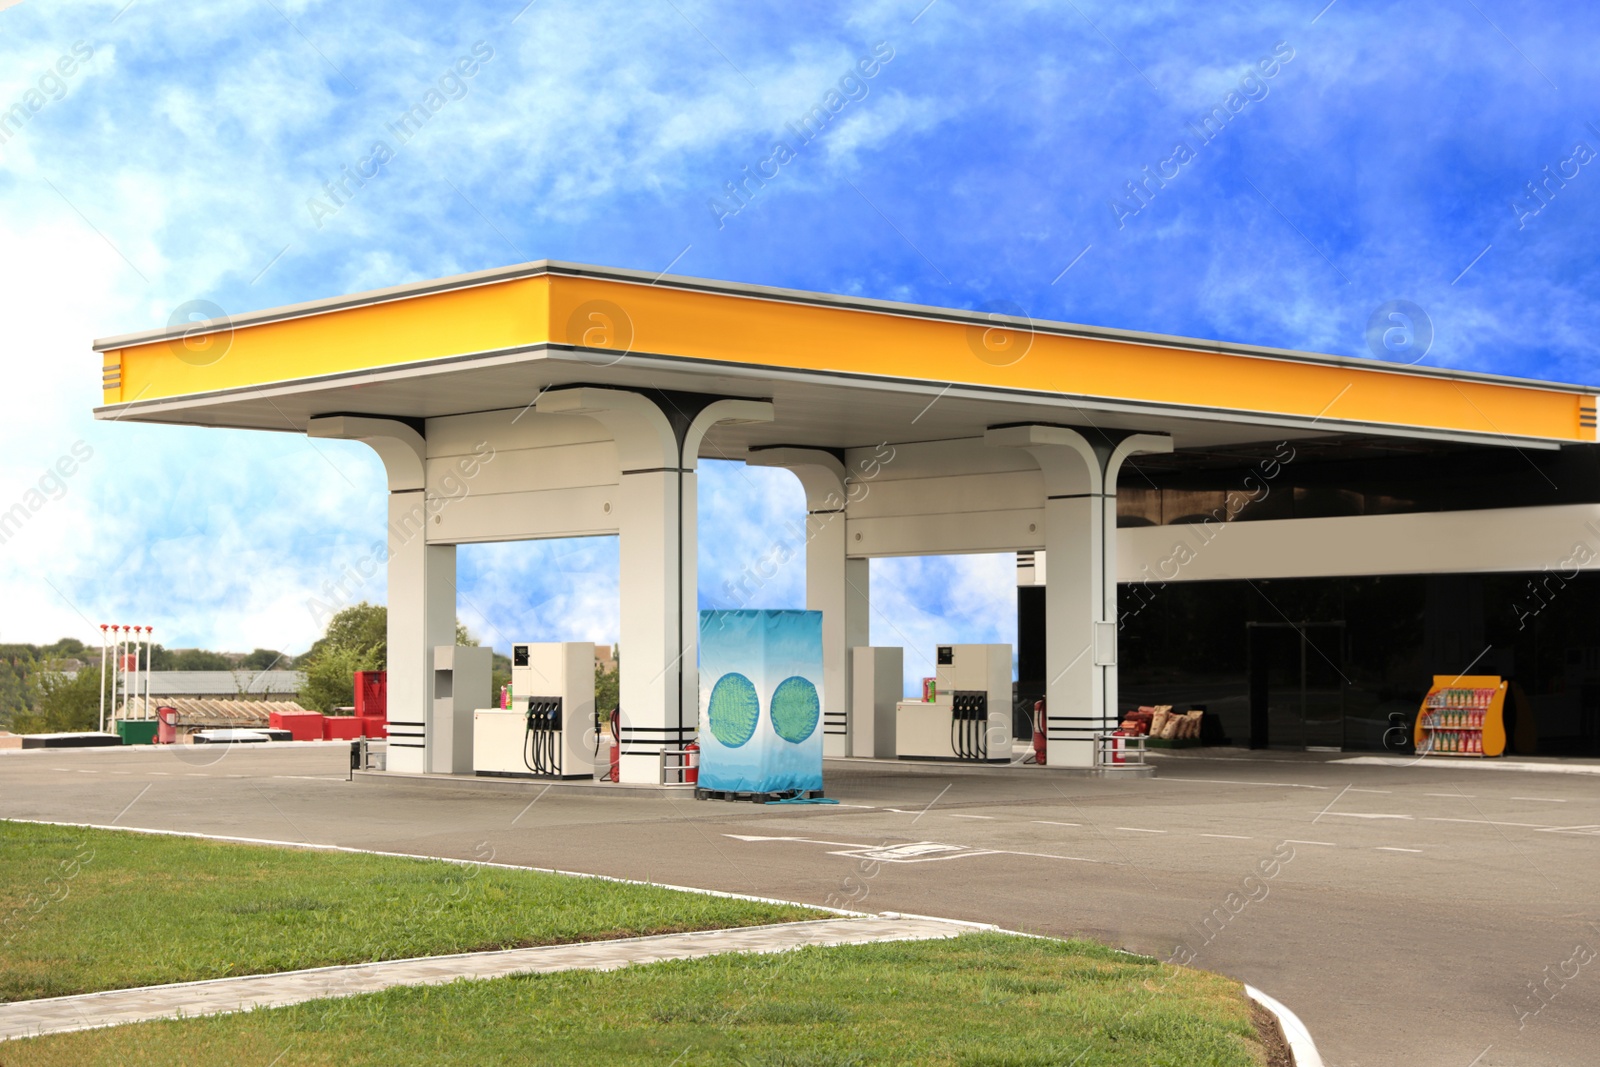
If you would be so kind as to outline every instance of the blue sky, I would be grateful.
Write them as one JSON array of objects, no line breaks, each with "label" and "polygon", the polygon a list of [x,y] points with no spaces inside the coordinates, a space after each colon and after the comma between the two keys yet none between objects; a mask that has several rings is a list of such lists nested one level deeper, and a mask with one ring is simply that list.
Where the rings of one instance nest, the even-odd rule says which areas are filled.
[{"label": "blue sky", "polygon": [[[1600,16],[1589,5],[1440,0],[1261,3],[961,3],[950,0],[763,5],[680,1],[415,4],[21,0],[0,9],[0,111],[22,103],[28,120],[0,144],[0,346],[11,404],[0,432],[0,511],[23,499],[74,445],[93,451],[0,549],[0,641],[90,637],[97,622],[152,622],[166,644],[304,649],[318,632],[305,602],[382,527],[383,478],[363,446],[277,435],[94,423],[97,336],[165,325],[190,300],[236,312],[545,257],[960,307],[1004,306],[1041,318],[1368,356],[1367,322],[1389,300],[1417,304],[1432,322],[1431,364],[1595,382],[1596,224],[1600,195],[1600,71],[1591,58]],[[617,548],[612,541],[462,549],[461,617],[491,640],[615,637]],[[941,640],[1011,640],[1011,561],[989,557],[874,565],[875,641],[919,650]],[[711,463],[703,473],[701,591],[705,606],[728,606],[725,586],[803,504],[791,475]],[[724,191],[783,141],[779,173],[741,204]],[[337,204],[323,186],[371,157],[385,143],[379,175]],[[388,125],[433,90],[445,103],[402,145]],[[805,142],[788,126],[836,91],[843,102],[827,129]],[[801,607],[798,562],[765,587],[758,606]],[[1193,126],[1215,106],[1227,117],[1203,135]]]}]

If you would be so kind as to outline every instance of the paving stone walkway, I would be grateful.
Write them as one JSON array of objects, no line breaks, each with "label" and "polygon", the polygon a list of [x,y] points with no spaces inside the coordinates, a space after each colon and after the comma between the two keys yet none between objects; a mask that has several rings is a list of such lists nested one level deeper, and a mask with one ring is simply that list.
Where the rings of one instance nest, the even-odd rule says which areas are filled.
[{"label": "paving stone walkway", "polygon": [[610,970],[629,965],[730,953],[774,953],[809,945],[833,945],[949,938],[974,929],[972,925],[924,918],[880,916],[820,920],[787,924],[410,959],[100,992],[90,994],[0,1004],[0,1040],[4,1040],[181,1016],[191,1017],[290,1005],[310,1000],[374,992],[394,986],[442,984],[462,978],[476,979],[577,969]]}]

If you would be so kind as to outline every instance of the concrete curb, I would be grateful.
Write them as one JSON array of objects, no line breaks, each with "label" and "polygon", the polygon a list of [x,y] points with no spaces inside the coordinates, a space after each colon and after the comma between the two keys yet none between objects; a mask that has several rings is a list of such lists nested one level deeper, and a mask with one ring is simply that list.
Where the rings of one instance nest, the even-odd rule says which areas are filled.
[{"label": "concrete curb", "polygon": [[825,757],[825,765],[831,764],[842,770],[869,771],[876,767],[893,768],[898,773],[947,777],[956,776],[971,776],[982,777],[1018,773],[1035,774],[1046,777],[1115,779],[1123,778],[1138,779],[1157,777],[1157,768],[1152,764],[1125,764],[1114,766],[1084,767],[1047,765],[1040,767],[1029,763],[1025,768],[1020,759],[1002,763],[985,763],[937,760],[913,760],[860,757]]},{"label": "concrete curb", "polygon": [[1324,1067],[1324,1063],[1306,1027],[1296,1015],[1280,1002],[1249,985],[1245,985],[1246,994],[1276,1016],[1288,1042],[1296,1067]]},{"label": "concrete curb", "polygon": [[1330,760],[1328,765],[1348,765],[1381,766],[1398,768],[1423,767],[1462,770],[1581,775],[1600,775],[1600,764],[1572,762],[1554,763],[1534,763],[1502,758],[1478,759],[1452,759],[1447,756],[1415,757],[1358,756],[1344,759]]},{"label": "concrete curb", "polygon": [[[188,751],[197,746],[184,745],[115,745],[60,748],[0,749],[0,758],[13,757],[71,757],[85,753],[143,755]],[[218,744],[210,746],[220,752],[234,749],[271,752],[313,748],[333,749],[337,747],[347,751],[351,742],[347,740],[307,740],[229,744]],[[202,751],[208,746],[200,745]]]},{"label": "concrete curb", "polygon": [[670,798],[688,800],[694,799],[693,786],[600,782],[592,780],[551,780],[534,778],[464,775],[367,770],[352,771],[352,781],[410,787],[424,790],[527,794],[536,790],[541,794],[550,790],[554,796],[578,795]]}]

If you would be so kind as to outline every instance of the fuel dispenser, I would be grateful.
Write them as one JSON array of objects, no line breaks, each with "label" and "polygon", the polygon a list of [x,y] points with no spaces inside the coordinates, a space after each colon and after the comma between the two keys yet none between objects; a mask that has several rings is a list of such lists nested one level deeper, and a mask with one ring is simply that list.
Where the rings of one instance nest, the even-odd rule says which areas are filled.
[{"label": "fuel dispenser", "polygon": [[937,646],[933,700],[900,701],[896,706],[895,751],[899,758],[1007,763],[1011,758],[1012,650],[1009,644]]},{"label": "fuel dispenser", "polygon": [[571,779],[589,779],[606,772],[605,757],[598,754],[600,734],[595,723],[594,644],[584,642],[520,643],[513,645],[509,707],[475,711],[474,772],[480,776]]}]

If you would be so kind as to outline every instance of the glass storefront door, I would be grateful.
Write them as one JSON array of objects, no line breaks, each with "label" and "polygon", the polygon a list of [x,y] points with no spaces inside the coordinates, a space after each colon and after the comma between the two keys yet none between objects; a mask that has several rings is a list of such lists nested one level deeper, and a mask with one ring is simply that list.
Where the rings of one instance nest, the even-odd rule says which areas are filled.
[{"label": "glass storefront door", "polygon": [[1333,622],[1279,623],[1250,622],[1246,624],[1250,691],[1250,747],[1306,750],[1338,750],[1343,747],[1346,685],[1344,621]]}]

